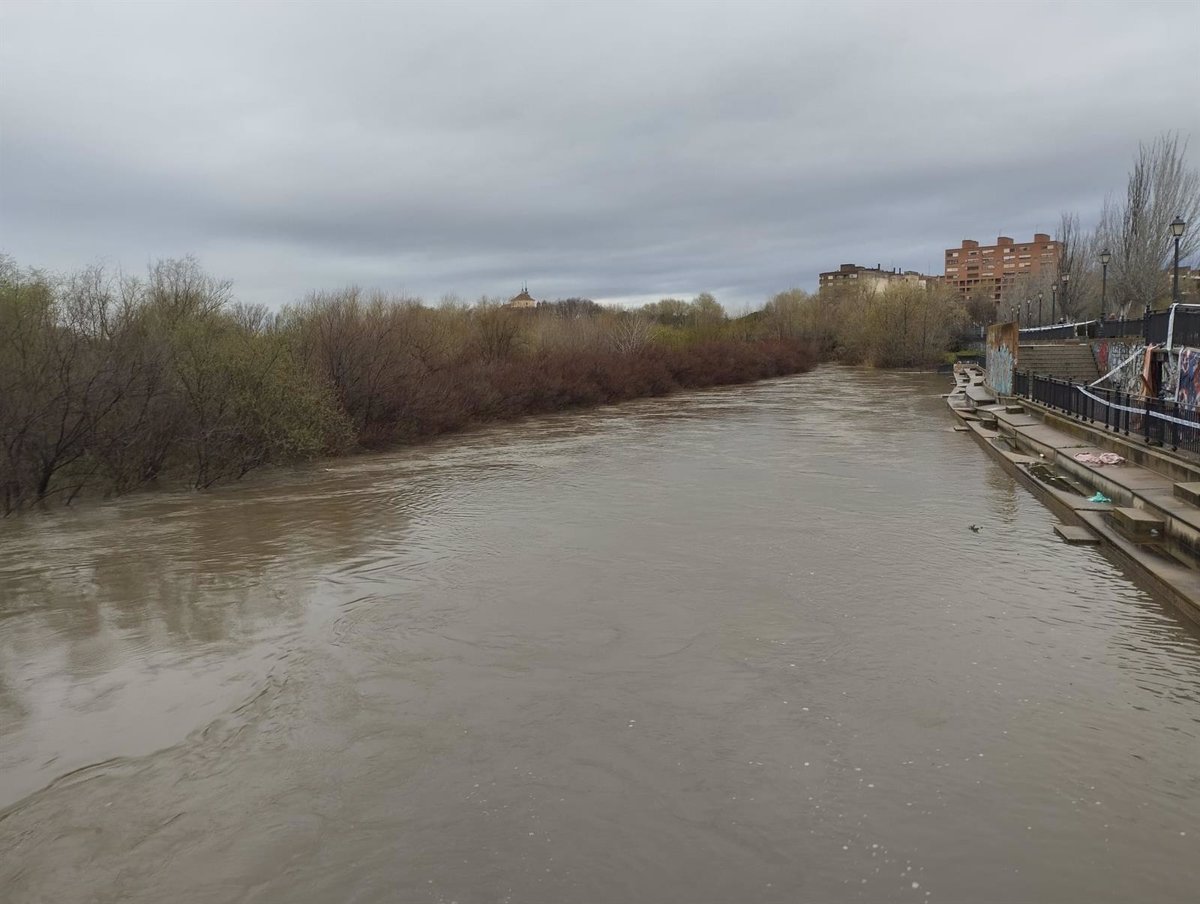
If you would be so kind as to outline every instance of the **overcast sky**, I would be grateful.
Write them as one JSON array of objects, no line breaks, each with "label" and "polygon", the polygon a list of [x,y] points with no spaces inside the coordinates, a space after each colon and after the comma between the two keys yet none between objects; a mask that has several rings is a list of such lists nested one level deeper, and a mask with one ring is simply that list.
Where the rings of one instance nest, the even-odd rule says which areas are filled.
[{"label": "overcast sky", "polygon": [[740,2],[370,3],[354,2],[56,3],[0,2],[0,249],[24,264],[62,270],[100,261],[137,271],[156,258],[195,254],[212,274],[233,279],[238,298],[279,306],[315,289],[357,284],[424,297],[513,295],[526,279],[534,296],[637,300],[710,291],[735,310],[791,287],[815,289],[817,273],[847,261],[941,272],[943,250],[962,239],[1053,232],[1060,210],[1077,210],[1087,226],[1108,191],[1120,190],[1137,143],[1170,128],[1192,135],[1191,161],[1200,161],[1200,2]]}]

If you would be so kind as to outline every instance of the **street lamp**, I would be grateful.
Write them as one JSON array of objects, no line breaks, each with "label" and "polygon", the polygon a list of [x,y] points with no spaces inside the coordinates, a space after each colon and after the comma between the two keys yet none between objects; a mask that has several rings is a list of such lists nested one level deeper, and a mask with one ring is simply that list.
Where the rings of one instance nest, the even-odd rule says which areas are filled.
[{"label": "street lamp", "polygon": [[1061,287],[1063,302],[1064,313],[1068,312],[1068,285],[1070,277],[1068,273],[1064,273],[1061,277]]},{"label": "street lamp", "polygon": [[1174,238],[1174,264],[1173,287],[1172,299],[1175,303],[1179,303],[1179,289],[1178,285],[1179,277],[1179,250],[1180,240],[1186,229],[1187,223],[1178,215],[1170,225],[1171,231]]},{"label": "street lamp", "polygon": [[1025,319],[1028,323],[1031,319],[1031,299],[1027,297],[1025,304]]},{"label": "street lamp", "polygon": [[1056,297],[1059,286],[1057,282],[1052,284],[1051,288],[1052,304],[1052,321],[1057,322],[1056,313]]},{"label": "street lamp", "polygon": [[1102,265],[1102,294],[1100,314],[1101,321],[1105,320],[1106,310],[1106,296],[1107,268],[1112,256],[1109,250],[1106,248],[1099,253],[1099,259]]},{"label": "street lamp", "polygon": [[1038,321],[1039,325],[1044,325],[1043,314],[1043,292],[1039,290],[1038,297]]}]

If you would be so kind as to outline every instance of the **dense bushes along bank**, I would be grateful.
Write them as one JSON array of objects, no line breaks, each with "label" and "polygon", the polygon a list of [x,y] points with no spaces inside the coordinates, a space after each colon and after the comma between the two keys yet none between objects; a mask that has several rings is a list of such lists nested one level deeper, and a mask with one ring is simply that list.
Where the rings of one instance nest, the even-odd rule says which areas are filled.
[{"label": "dense bushes along bank", "polygon": [[55,279],[22,270],[0,257],[0,511],[7,514],[41,502],[69,502],[82,494],[120,494],[153,482],[203,487],[242,476],[255,468],[385,445],[462,429],[470,424],[801,372],[814,364],[807,339],[754,316],[731,321],[709,295],[690,303],[668,301],[633,313],[575,300],[520,313],[488,303],[426,307],[415,301],[347,291],[317,294],[278,313],[234,303],[229,285],[209,277],[190,259],[159,263],[144,280],[117,277],[98,268]]}]

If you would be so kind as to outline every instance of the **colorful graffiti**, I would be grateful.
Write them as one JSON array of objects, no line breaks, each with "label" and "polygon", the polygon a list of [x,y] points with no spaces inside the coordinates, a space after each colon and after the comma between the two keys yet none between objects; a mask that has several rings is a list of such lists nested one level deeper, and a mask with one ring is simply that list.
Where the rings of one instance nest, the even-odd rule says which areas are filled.
[{"label": "colorful graffiti", "polygon": [[1177,394],[1179,383],[1179,350],[1167,354],[1166,358],[1163,363],[1162,374],[1162,386],[1160,394],[1162,398],[1173,399],[1177,398]]},{"label": "colorful graffiti", "polygon": [[985,368],[985,384],[997,395],[1012,395],[1013,374],[1017,366],[1019,342],[1018,326],[1016,322],[989,325],[987,332]]},{"label": "colorful graffiti", "polygon": [[1109,377],[1108,383],[1111,387],[1127,393],[1141,394],[1143,357],[1135,354],[1145,349],[1144,342],[1124,340],[1102,340],[1093,344],[1093,351],[1101,377],[1123,362],[1127,362],[1117,373]]},{"label": "colorful graffiti", "polygon": [[1200,350],[1186,347],[1179,351],[1178,379],[1176,399],[1179,404],[1193,408],[1200,408]]}]

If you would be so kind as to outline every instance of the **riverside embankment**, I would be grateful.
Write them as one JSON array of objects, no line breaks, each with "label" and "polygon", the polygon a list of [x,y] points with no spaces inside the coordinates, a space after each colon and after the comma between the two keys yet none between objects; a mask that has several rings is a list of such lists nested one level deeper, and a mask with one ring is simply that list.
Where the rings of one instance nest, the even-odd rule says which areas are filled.
[{"label": "riverside embankment", "polygon": [[1093,427],[1025,398],[998,401],[982,386],[982,371],[970,367],[956,377],[956,389],[949,397],[950,407],[977,442],[1009,472],[1029,488],[1073,529],[1058,531],[1068,542],[1097,543],[1190,618],[1200,620],[1200,462],[1147,445],[1138,437]]},{"label": "riverside embankment", "polygon": [[0,523],[0,898],[5,904],[141,902],[632,902],[1192,901],[1200,876],[1194,855],[1200,738],[1200,643],[1196,629],[1095,549],[1060,545],[1051,513],[991,458],[968,450],[944,408],[945,377],[824,367],[803,376],[522,421],[304,473],[281,471],[205,494],[152,494]]}]

